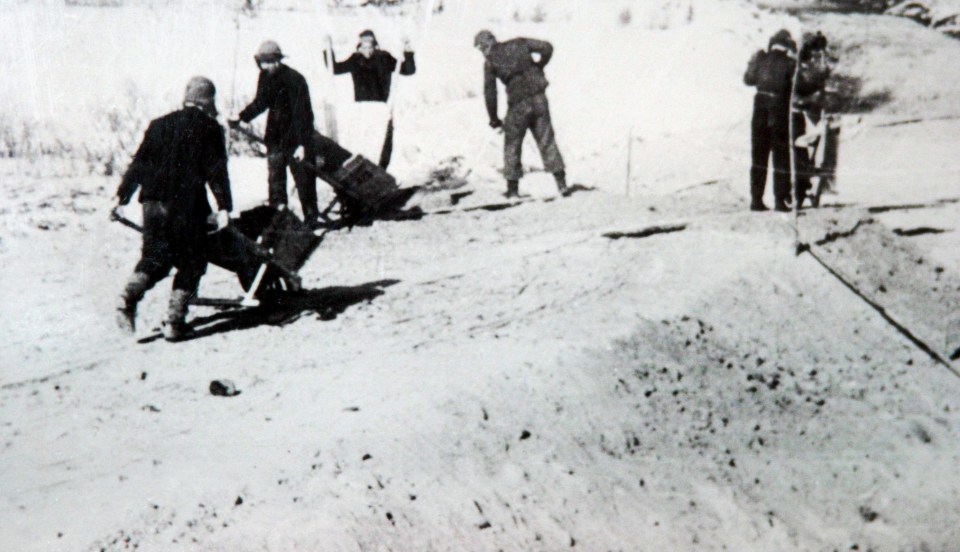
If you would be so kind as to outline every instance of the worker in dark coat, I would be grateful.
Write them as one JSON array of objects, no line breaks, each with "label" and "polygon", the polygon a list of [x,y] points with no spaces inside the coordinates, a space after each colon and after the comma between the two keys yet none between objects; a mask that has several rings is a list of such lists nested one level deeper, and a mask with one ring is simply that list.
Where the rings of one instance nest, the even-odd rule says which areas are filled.
[{"label": "worker in dark coat", "polygon": [[744,84],[758,88],[755,96],[751,129],[752,141],[752,165],[750,174],[751,194],[751,210],[758,211],[768,210],[763,201],[768,161],[772,152],[775,207],[776,211],[789,211],[790,193],[790,142],[789,129],[790,105],[794,73],[796,66],[796,45],[788,31],[782,29],[770,39],[768,50],[760,50],[751,58],[744,76]]},{"label": "worker in dark coat", "polygon": [[307,82],[299,72],[282,63],[283,53],[275,41],[266,41],[260,47],[254,58],[261,70],[255,98],[239,115],[239,120],[230,121],[231,128],[238,126],[240,121],[248,123],[264,112],[268,110],[266,131],[264,139],[267,148],[269,204],[276,208],[287,207],[287,168],[289,167],[296,185],[305,221],[309,225],[316,225],[319,211],[317,203],[316,176],[303,167],[297,160],[312,159],[313,147],[314,117]]},{"label": "worker in dark coat", "polygon": [[[152,121],[117,191],[117,204],[111,215],[118,219],[121,208],[129,203],[138,188],[143,211],[143,236],[141,258],[123,291],[118,309],[118,322],[123,331],[134,332],[137,305],[147,291],[176,268],[166,321],[163,326],[164,337],[174,342],[190,332],[185,320],[189,301],[195,294],[206,268],[205,241],[209,219],[215,219],[217,230],[228,225],[228,215],[233,207],[227,168],[227,155],[223,129],[216,121],[215,86],[205,77],[194,77],[187,85],[183,108]],[[213,193],[219,210],[214,218],[207,198],[206,185]]]},{"label": "worker in dark coat", "polygon": [[[338,75],[350,73],[353,81],[355,102],[375,102],[386,103],[390,97],[393,74],[397,69],[397,60],[388,52],[380,49],[375,34],[370,30],[365,30],[360,34],[356,52],[342,62],[334,62],[334,74]],[[393,143],[393,123],[391,115],[386,128],[386,136],[380,153],[379,166],[385,169],[389,164],[392,155]],[[414,55],[409,41],[404,41],[404,58],[399,68],[400,75],[407,76],[415,74],[416,70]]]},{"label": "worker in dark coat", "polygon": [[[826,88],[831,72],[830,66],[826,51],[827,38],[818,30],[815,34],[805,34],[799,56],[799,66],[794,105],[794,137],[801,137],[807,133],[807,118],[814,125],[819,125],[825,114]],[[820,175],[808,148],[812,144],[815,150],[820,145],[818,140],[811,144],[805,144],[795,147],[797,188],[796,195],[800,205],[810,195],[812,184],[811,177]]]},{"label": "worker in dark coat", "polygon": [[[374,33],[370,30],[365,30],[360,34],[356,52],[347,59],[341,62],[334,61],[334,73],[338,75],[349,73],[353,79],[355,102],[387,102],[390,94],[393,74],[397,67],[398,60],[385,50],[380,49]],[[404,59],[400,66],[400,74],[406,76],[415,75],[416,69],[414,54],[409,43],[405,41],[404,46]]]},{"label": "worker in dark coat", "polygon": [[[484,30],[476,35],[474,43],[486,59],[484,69],[484,97],[491,127],[496,129],[503,126],[505,135],[504,154],[504,175],[507,181],[507,197],[519,196],[519,180],[522,175],[521,157],[523,140],[527,131],[531,130],[536,140],[546,171],[554,174],[558,190],[565,195],[569,192],[566,183],[564,161],[557,146],[545,91],[548,85],[543,70],[552,57],[553,47],[549,42],[527,38],[518,38],[499,43],[491,32]],[[497,115],[497,82],[498,78],[506,87],[508,109],[504,122]],[[540,57],[536,61],[533,57],[534,53]]]}]

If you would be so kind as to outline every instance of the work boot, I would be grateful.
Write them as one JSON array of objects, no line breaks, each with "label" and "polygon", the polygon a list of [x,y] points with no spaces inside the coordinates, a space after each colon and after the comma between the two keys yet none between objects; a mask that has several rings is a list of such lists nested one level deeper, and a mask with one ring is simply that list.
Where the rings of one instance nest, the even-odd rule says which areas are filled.
[{"label": "work boot", "polygon": [[306,227],[310,230],[314,230],[322,225],[320,218],[319,213],[313,212],[311,213],[304,213],[304,223]]},{"label": "work boot", "polygon": [[805,200],[806,199],[812,196],[808,196],[805,192],[801,192],[798,196],[797,199],[797,203],[798,209],[802,208]]},{"label": "work boot", "polygon": [[505,198],[519,198],[519,180],[507,180],[507,191],[505,194]]},{"label": "work boot", "polygon": [[750,208],[751,211],[760,212],[768,211],[770,209],[761,201],[757,202],[752,202]]},{"label": "work boot", "polygon": [[163,322],[161,329],[165,340],[169,342],[176,342],[184,339],[194,332],[191,327],[185,322],[189,301],[194,294],[184,290],[174,289],[171,294],[168,309],[168,316],[167,320]]},{"label": "work boot", "polygon": [[567,197],[572,193],[570,188],[566,184],[565,171],[560,171],[554,174],[556,182],[558,191],[562,196]]},{"label": "work boot", "polygon": [[790,212],[790,208],[788,204],[785,202],[781,200],[776,202],[775,207],[775,211],[780,212]]},{"label": "work boot", "polygon": [[124,333],[132,335],[135,331],[135,322],[137,306],[140,301],[149,287],[149,283],[150,279],[148,275],[140,272],[135,272],[129,279],[120,297],[117,312],[116,320],[119,327]]}]

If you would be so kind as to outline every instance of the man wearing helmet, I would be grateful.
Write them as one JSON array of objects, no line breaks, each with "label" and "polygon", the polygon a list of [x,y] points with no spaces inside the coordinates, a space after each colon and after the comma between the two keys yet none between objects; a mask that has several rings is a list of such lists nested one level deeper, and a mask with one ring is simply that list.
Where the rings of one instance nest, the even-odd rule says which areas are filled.
[{"label": "man wearing helmet", "polygon": [[239,113],[239,119],[230,121],[231,128],[238,126],[240,121],[248,123],[264,112],[268,110],[266,131],[264,141],[267,147],[269,204],[275,208],[287,207],[287,168],[289,167],[296,185],[306,223],[312,226],[316,224],[319,211],[317,203],[316,177],[293,160],[312,157],[314,124],[314,117],[307,82],[300,73],[282,63],[284,55],[276,42],[268,40],[261,45],[254,57],[260,71],[255,99]]},{"label": "man wearing helmet", "polygon": [[[206,268],[204,245],[208,219],[215,218],[218,230],[226,226],[232,202],[223,129],[216,121],[215,88],[211,81],[203,77],[194,77],[187,85],[182,109],[152,121],[117,191],[117,205],[110,216],[117,218],[122,207],[127,205],[139,187],[143,212],[143,230],[141,258],[125,287],[118,306],[117,324],[128,334],[134,331],[137,305],[147,291],[176,268],[167,316],[163,326],[164,337],[172,342],[181,339],[191,331],[185,322],[189,301],[196,292]],[[207,184],[215,196],[219,211],[214,218],[206,194]]]},{"label": "man wearing helmet", "polygon": [[[484,95],[491,128],[504,128],[504,175],[507,181],[507,197],[517,197],[519,193],[519,180],[522,175],[521,157],[523,140],[527,130],[531,130],[536,140],[546,170],[554,175],[558,189],[562,194],[567,195],[564,161],[557,146],[545,91],[548,85],[543,70],[551,58],[554,49],[549,42],[526,38],[517,38],[499,43],[490,31],[483,30],[476,35],[474,44],[485,56],[484,77]],[[504,83],[507,92],[508,108],[504,122],[500,120],[497,113],[497,79]],[[540,58],[534,61],[533,54]]]}]

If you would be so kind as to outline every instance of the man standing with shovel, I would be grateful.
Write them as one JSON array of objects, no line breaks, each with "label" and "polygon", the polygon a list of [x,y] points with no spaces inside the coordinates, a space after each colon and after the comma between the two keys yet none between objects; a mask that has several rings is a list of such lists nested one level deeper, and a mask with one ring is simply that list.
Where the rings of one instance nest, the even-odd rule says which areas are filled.
[{"label": "man standing with shovel", "polygon": [[[553,47],[549,42],[526,38],[519,38],[499,43],[490,31],[483,30],[476,35],[474,44],[483,54],[486,60],[484,68],[484,97],[491,127],[495,129],[503,127],[505,136],[504,153],[504,175],[507,181],[507,197],[519,197],[519,180],[522,175],[521,157],[523,140],[528,129],[533,132],[546,170],[554,175],[559,193],[568,196],[570,191],[566,184],[564,161],[557,146],[545,91],[548,85],[543,70],[552,57]],[[506,85],[508,108],[505,121],[500,120],[497,113],[497,79]],[[540,58],[534,61],[533,54],[537,54]]]}]

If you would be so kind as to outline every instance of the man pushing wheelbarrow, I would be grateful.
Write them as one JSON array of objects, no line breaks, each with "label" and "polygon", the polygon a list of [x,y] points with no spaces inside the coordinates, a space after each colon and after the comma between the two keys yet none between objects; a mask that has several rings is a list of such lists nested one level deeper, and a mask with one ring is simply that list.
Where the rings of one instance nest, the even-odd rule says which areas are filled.
[{"label": "man pushing wheelbarrow", "polygon": [[[216,122],[215,86],[205,77],[194,77],[187,85],[183,108],[151,122],[143,140],[117,191],[117,202],[110,217],[143,233],[141,258],[124,287],[117,309],[117,320],[121,329],[130,334],[134,332],[138,304],[147,291],[176,268],[166,319],[161,327],[164,338],[172,342],[190,337],[192,330],[185,320],[209,261],[235,273],[247,294],[241,299],[217,302],[248,306],[257,305],[260,292],[271,290],[299,291],[301,279],[295,274],[320,240],[309,228],[289,211],[265,206],[245,212],[231,222],[232,201],[223,128]],[[139,188],[143,209],[143,225],[139,226],[123,216],[122,211]],[[219,210],[214,214],[208,202],[206,190],[209,185]]]}]

